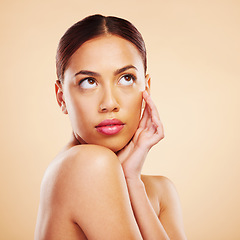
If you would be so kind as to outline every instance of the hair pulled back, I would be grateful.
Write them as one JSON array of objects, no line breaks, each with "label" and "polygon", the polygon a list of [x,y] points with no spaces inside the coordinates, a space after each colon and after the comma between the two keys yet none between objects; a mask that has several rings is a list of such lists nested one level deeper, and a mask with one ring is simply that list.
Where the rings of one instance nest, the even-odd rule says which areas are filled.
[{"label": "hair pulled back", "polygon": [[137,48],[142,58],[144,66],[145,72],[147,68],[146,55],[146,50],[144,41],[140,33],[133,24],[126,20],[116,17],[110,16],[106,17],[98,14],[87,17],[71,26],[61,38],[58,47],[56,57],[56,68],[58,80],[63,81],[64,77],[64,73],[67,67],[69,61],[71,57],[78,48],[84,43],[89,40],[99,36],[104,35],[110,34],[119,36],[129,41],[134,44]]}]

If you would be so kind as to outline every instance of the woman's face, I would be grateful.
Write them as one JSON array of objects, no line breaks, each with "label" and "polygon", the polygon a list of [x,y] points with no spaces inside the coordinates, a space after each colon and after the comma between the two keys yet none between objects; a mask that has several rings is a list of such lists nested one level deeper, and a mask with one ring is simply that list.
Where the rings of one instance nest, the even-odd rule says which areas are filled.
[{"label": "woman's face", "polygon": [[73,54],[65,71],[64,76],[64,83],[58,87],[57,96],[59,104],[62,106],[63,112],[68,113],[70,118],[74,134],[80,143],[97,144],[108,148],[115,152],[121,150],[130,140],[134,134],[138,126],[141,114],[142,96],[142,91],[144,91],[146,82],[143,63],[141,56],[136,47],[130,42],[120,37],[112,35],[108,35],[92,39],[86,42]]}]

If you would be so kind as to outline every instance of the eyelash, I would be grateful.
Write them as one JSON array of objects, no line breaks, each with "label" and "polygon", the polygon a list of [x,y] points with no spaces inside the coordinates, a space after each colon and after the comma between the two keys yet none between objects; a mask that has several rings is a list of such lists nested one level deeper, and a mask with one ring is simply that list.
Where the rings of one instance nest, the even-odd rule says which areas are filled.
[{"label": "eyelash", "polygon": [[[133,74],[127,73],[129,74],[125,74],[120,77],[121,80],[123,77],[128,77],[132,79],[134,83],[136,80],[136,76],[133,75]],[[91,81],[91,80],[95,82],[96,83],[97,82],[94,78],[88,77],[86,78],[85,78],[79,81],[78,85],[80,86],[84,81]]]},{"label": "eyelash", "polygon": [[129,78],[133,79],[133,81],[136,81],[136,77],[132,74],[126,74],[122,76],[121,76],[120,80],[122,77],[131,77]]},{"label": "eyelash", "polygon": [[85,81],[89,80],[93,80],[95,82],[97,81],[93,78],[89,77],[86,78],[85,78],[79,81],[78,85],[80,85]]}]

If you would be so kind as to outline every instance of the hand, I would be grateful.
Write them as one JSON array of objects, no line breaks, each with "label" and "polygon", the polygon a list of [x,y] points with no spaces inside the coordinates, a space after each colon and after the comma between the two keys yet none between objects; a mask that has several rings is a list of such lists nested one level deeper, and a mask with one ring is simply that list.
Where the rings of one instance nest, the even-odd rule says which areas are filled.
[{"label": "hand", "polygon": [[141,119],[137,130],[135,134],[129,144],[117,154],[119,159],[122,164],[122,166],[126,179],[133,178],[140,178],[141,174],[142,167],[145,160],[147,154],[151,148],[153,146],[159,142],[164,137],[164,133],[162,123],[161,123],[157,109],[147,91],[143,91],[143,98],[145,101],[146,105]]}]

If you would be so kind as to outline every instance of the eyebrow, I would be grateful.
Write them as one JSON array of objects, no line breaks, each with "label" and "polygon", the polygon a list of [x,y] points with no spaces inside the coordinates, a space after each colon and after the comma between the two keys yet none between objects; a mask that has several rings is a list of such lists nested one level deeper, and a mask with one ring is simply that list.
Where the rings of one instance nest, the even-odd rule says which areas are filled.
[{"label": "eyebrow", "polygon": [[[82,70],[78,72],[73,76],[77,77],[76,76],[81,74],[83,75],[86,75],[95,77],[99,77],[100,75],[99,73],[91,71],[86,70]],[[132,65],[128,65],[126,66],[116,70],[115,72],[114,70],[114,74],[115,76],[129,69],[133,69],[132,68],[136,70],[138,69],[134,66]]]},{"label": "eyebrow", "polygon": [[132,68],[136,70],[138,69],[134,66],[132,65],[128,65],[124,67],[116,70],[114,73],[115,76],[127,70]]},{"label": "eyebrow", "polygon": [[84,70],[82,70],[78,72],[73,76],[77,77],[76,76],[81,74],[83,75],[85,75],[94,76],[92,77],[100,76],[100,74],[92,71]]}]

